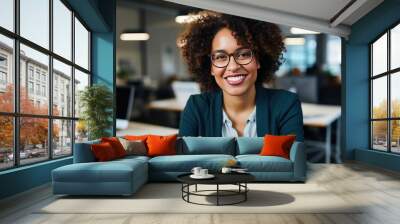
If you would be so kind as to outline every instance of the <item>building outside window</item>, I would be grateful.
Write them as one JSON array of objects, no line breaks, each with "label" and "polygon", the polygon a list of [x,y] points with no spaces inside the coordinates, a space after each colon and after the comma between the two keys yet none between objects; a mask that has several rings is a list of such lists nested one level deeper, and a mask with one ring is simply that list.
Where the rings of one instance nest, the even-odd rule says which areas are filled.
[{"label": "building outside window", "polygon": [[28,84],[28,88],[29,94],[34,94],[34,85],[32,81],[29,81]]},{"label": "building outside window", "polygon": [[371,149],[394,153],[400,153],[400,72],[400,24],[398,24],[389,29],[370,44],[371,65],[370,84],[370,94],[371,98],[370,105],[370,125],[371,139],[370,143]]},{"label": "building outside window", "polygon": [[[90,80],[90,32],[85,24],[78,18],[64,0],[36,0],[34,1],[17,1],[20,3],[15,5],[13,1],[6,1],[1,5],[12,4],[5,8],[13,9],[7,14],[15,21],[19,21],[15,30],[4,27],[7,31],[0,30],[0,82],[13,87],[6,90],[0,90],[0,122],[2,126],[0,138],[0,170],[9,169],[29,164],[42,162],[48,160],[65,156],[71,156],[74,142],[87,139],[86,127],[78,124],[79,114],[75,113],[69,105],[79,102],[79,90],[91,83],[80,80]],[[14,75],[14,67],[20,68],[17,76],[20,84],[19,88],[15,88]],[[62,94],[62,103],[57,104],[58,94]],[[34,131],[40,134],[34,138],[29,134]],[[20,91],[19,97],[14,99],[15,91]],[[53,89],[50,89],[50,78],[53,78]],[[12,61],[16,53],[20,61]],[[14,111],[14,105],[21,109],[18,113]],[[14,133],[14,125],[17,125],[18,133]],[[77,86],[80,88],[64,88],[67,86]],[[63,86],[58,85],[60,80],[64,82]],[[75,79],[74,73],[80,73]],[[51,96],[54,104],[50,105]],[[52,23],[52,29],[48,28]],[[71,55],[75,55],[74,61]],[[18,44],[18,48],[14,47]]]}]

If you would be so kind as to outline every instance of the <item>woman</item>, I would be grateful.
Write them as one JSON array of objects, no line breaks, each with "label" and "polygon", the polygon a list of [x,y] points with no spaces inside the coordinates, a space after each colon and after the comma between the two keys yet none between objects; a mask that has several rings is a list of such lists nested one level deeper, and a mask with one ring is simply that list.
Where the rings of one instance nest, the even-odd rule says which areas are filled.
[{"label": "woman", "polygon": [[267,89],[262,87],[262,83],[270,78],[279,67],[282,59],[282,52],[284,48],[283,39],[279,28],[274,24],[211,12],[205,11],[199,13],[197,19],[188,25],[187,29],[180,35],[178,44],[181,48],[182,54],[188,65],[189,72],[194,75],[204,92],[190,97],[181,116],[179,136],[213,136],[217,137],[234,136],[260,137],[266,134],[279,135],[296,134],[296,141],[303,141],[303,122],[300,102],[295,94],[282,90]]}]

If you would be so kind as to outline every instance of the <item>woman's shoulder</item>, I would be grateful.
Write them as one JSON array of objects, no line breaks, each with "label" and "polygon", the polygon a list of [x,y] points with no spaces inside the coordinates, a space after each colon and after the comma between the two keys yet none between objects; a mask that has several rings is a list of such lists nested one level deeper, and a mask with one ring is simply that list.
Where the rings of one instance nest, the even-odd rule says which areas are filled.
[{"label": "woman's shoulder", "polygon": [[218,97],[218,92],[202,92],[204,93],[196,94],[192,94],[189,99],[190,102],[196,105],[208,105]]},{"label": "woman's shoulder", "polygon": [[291,101],[299,99],[297,94],[286,90],[280,89],[273,89],[261,87],[259,87],[258,91],[262,96],[274,101]]}]

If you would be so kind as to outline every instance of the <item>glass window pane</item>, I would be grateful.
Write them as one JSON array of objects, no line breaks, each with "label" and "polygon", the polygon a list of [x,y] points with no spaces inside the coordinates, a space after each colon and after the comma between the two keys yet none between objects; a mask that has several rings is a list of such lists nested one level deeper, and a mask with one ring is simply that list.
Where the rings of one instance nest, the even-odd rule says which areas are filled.
[{"label": "glass window pane", "polygon": [[75,121],[75,142],[83,142],[88,140],[88,131],[87,127],[86,122],[82,120],[77,120],[79,121]]},{"label": "glass window pane", "polygon": [[75,63],[79,65],[84,68],[89,70],[89,33],[79,20],[75,17]]},{"label": "glass window pane", "polygon": [[20,164],[25,164],[32,163],[49,159],[48,146],[48,119],[40,118],[21,117],[20,120]]},{"label": "glass window pane", "polygon": [[47,115],[48,113],[49,98],[48,89],[48,64],[49,58],[48,56],[22,44],[21,43],[20,64],[20,107],[21,113],[30,114],[36,114]]},{"label": "glass window pane", "polygon": [[387,77],[386,76],[379,78],[372,81],[372,94],[373,100],[372,98],[373,108],[373,114],[372,118],[387,118]]},{"label": "glass window pane", "polygon": [[80,71],[81,70],[75,69],[75,117],[79,117],[81,113],[81,109],[79,106],[80,99],[79,98],[80,92],[84,90],[85,88],[85,87],[89,86],[89,75]]},{"label": "glass window pane", "polygon": [[72,45],[71,41],[72,37],[72,23],[71,25],[72,12],[59,0],[53,0],[53,18],[54,16],[53,25],[53,51],[58,54],[66,58],[67,59],[71,60],[71,51]]},{"label": "glass window pane", "polygon": [[13,44],[13,40],[2,35],[0,35],[0,112],[14,112],[14,87],[13,58],[13,50],[14,46]]},{"label": "glass window pane", "polygon": [[14,16],[14,0],[1,0],[0,3],[0,26],[7,29],[11,31],[14,31],[14,24],[13,20]]},{"label": "glass window pane", "polygon": [[385,151],[387,151],[387,121],[373,121],[372,124],[372,133],[373,149]]},{"label": "glass window pane", "polygon": [[400,153],[400,120],[395,120],[391,121],[391,151],[393,152]]},{"label": "glass window pane", "polygon": [[53,96],[53,115],[67,117],[72,117],[72,74],[71,76],[72,70],[71,66],[65,64],[55,59],[53,61],[53,92],[52,90]]},{"label": "glass window pane", "polygon": [[391,69],[394,69],[400,67],[400,24],[391,30]]},{"label": "glass window pane", "polygon": [[394,74],[391,74],[391,116],[394,117],[400,118],[400,76],[400,72],[398,72]]},{"label": "glass window pane", "polygon": [[373,69],[373,76],[387,71],[387,34],[385,34],[375,42],[372,46],[373,50],[372,54],[373,64],[372,63]]},{"label": "glass window pane", "polygon": [[10,116],[0,116],[0,166],[0,170],[8,168],[13,166],[14,162],[13,143],[13,138],[14,134],[13,129],[14,129],[13,122],[13,118]]},{"label": "glass window pane", "polygon": [[49,43],[49,0],[34,0],[36,1],[28,0],[20,0],[20,31],[22,36],[31,41],[43,47],[48,49]]},{"label": "glass window pane", "polygon": [[72,121],[70,120],[53,120],[53,157],[59,157],[69,155],[73,154],[72,153]]}]

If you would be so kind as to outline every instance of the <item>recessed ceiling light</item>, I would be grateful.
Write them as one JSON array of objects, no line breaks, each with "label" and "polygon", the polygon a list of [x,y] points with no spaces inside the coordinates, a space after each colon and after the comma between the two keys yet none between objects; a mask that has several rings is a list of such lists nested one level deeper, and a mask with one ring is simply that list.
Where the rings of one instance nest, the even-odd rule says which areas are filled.
[{"label": "recessed ceiling light", "polygon": [[124,41],[145,41],[150,39],[150,35],[147,33],[141,33],[125,32],[127,33],[123,33],[120,35],[120,39]]}]

